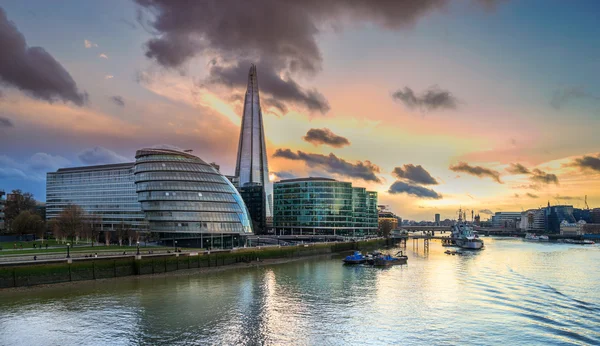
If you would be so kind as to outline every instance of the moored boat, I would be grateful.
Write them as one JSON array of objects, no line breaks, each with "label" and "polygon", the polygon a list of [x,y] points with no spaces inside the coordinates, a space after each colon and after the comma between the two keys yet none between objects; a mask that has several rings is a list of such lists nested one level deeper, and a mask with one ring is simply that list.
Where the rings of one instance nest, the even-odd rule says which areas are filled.
[{"label": "moored boat", "polygon": [[483,248],[484,243],[474,231],[472,227],[465,222],[463,222],[462,215],[462,210],[459,210],[459,218],[452,228],[452,238],[457,246],[461,248],[466,249],[478,250]]},{"label": "moored boat", "polygon": [[346,264],[360,264],[365,263],[367,259],[366,258],[360,251],[355,251],[352,255],[346,256],[342,261]]},{"label": "moored boat", "polygon": [[394,265],[399,265],[406,264],[407,262],[408,257],[401,252],[398,252],[395,257],[388,254],[375,257],[374,260],[373,265],[379,267],[384,267]]}]

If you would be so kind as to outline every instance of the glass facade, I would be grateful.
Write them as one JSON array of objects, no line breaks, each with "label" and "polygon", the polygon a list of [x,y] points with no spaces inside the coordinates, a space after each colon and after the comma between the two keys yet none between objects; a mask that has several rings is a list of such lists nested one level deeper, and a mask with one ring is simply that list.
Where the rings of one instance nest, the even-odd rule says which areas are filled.
[{"label": "glass facade", "polygon": [[103,230],[115,229],[121,224],[125,224],[136,230],[146,230],[146,222],[135,190],[134,179],[134,163],[117,164],[60,169],[56,172],[47,172],[46,189],[46,219],[50,220],[58,217],[62,210],[69,205],[78,205],[88,214],[99,215]]},{"label": "glass facade", "polygon": [[228,179],[211,166],[199,158],[188,153],[164,149],[144,149],[136,151],[135,186],[139,202],[149,224],[150,232],[160,232],[162,239],[180,240],[180,246],[188,245],[205,247],[212,240],[211,245],[215,244],[215,238],[221,239],[223,234],[227,235],[222,244],[235,244],[240,235],[250,234],[252,230],[249,215],[240,195]]},{"label": "glass facade", "polygon": [[272,186],[269,180],[269,175],[264,132],[263,120],[260,102],[256,66],[252,65],[249,72],[247,89],[245,97],[239,141],[235,174],[238,180],[238,185],[241,189],[247,185],[259,184],[264,186],[265,194],[265,202],[266,208],[262,209],[266,216],[255,217],[261,219],[272,215]]},{"label": "glass facade", "polygon": [[249,211],[253,224],[253,229],[256,234],[264,234],[266,229],[265,196],[265,191],[263,186],[259,184],[246,184],[246,186],[238,189],[243,200]]},{"label": "glass facade", "polygon": [[353,188],[351,183],[338,181],[326,178],[306,178],[298,179],[283,180],[274,184],[274,212],[273,221],[276,234],[297,235],[317,235],[364,236],[376,234],[378,226],[377,197],[377,192],[367,191],[363,188]]}]

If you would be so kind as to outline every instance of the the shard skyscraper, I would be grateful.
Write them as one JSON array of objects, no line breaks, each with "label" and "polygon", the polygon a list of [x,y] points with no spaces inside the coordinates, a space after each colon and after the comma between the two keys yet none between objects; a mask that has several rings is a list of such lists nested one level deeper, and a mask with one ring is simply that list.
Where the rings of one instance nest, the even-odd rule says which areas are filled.
[{"label": "the shard skyscraper", "polygon": [[[251,65],[249,73],[247,90],[245,96],[238,150],[235,175],[238,177],[239,188],[262,186],[264,193],[264,206],[266,217],[272,216],[272,187],[270,183],[264,132],[262,112],[261,110],[256,65]],[[251,211],[252,206],[248,206]]]}]

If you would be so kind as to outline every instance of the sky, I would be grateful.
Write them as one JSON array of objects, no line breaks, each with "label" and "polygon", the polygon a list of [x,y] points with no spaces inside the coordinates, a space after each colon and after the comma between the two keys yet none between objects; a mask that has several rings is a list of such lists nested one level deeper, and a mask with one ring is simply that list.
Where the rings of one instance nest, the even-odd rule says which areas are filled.
[{"label": "sky", "polygon": [[188,149],[207,162],[218,162],[223,174],[233,174],[248,70],[253,62],[257,66],[271,180],[311,176],[334,177],[378,192],[379,201],[404,219],[433,220],[435,212],[452,219],[459,207],[481,214],[483,220],[498,211],[520,211],[552,204],[568,204],[583,208],[586,194],[589,207],[600,207],[600,25],[598,1],[510,0],[411,0],[399,2],[345,1],[184,1],[148,0],[66,1],[0,0],[0,190],[23,189],[44,202],[46,173],[59,168],[133,161],[136,149],[155,146]]}]

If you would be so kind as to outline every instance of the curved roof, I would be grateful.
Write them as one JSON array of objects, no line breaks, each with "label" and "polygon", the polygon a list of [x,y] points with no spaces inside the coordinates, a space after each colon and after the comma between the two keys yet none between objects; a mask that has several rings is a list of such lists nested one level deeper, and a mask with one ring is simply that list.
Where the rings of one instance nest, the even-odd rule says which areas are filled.
[{"label": "curved roof", "polygon": [[181,156],[192,159],[196,159],[206,164],[203,160],[196,156],[189,153],[170,149],[152,148],[145,148],[136,151],[136,159],[140,157],[154,155],[174,155]]}]

